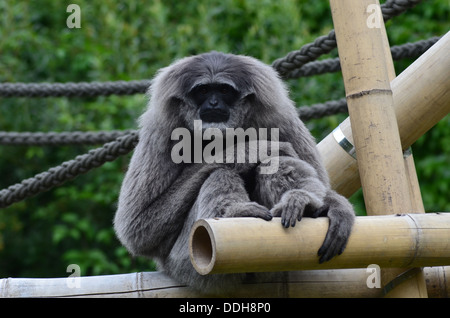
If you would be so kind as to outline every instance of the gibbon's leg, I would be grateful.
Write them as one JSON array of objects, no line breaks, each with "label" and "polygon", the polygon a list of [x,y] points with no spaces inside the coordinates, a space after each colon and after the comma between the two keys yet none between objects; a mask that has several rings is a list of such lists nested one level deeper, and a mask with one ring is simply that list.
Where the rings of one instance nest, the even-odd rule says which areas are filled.
[{"label": "gibbon's leg", "polygon": [[203,218],[207,217],[212,213],[211,217],[258,217],[269,221],[272,217],[269,211],[266,207],[262,206],[255,202],[251,202],[245,186],[244,181],[240,175],[233,169],[223,168],[225,169],[219,169],[213,172],[203,185],[199,193],[198,200],[199,213],[198,218]]},{"label": "gibbon's leg", "polygon": [[195,271],[190,261],[189,250],[188,245],[190,232],[195,221],[202,218],[223,217],[259,217],[270,221],[272,217],[268,209],[254,202],[251,202],[245,188],[243,180],[236,171],[224,167],[213,172],[204,183],[194,204],[187,217],[182,230],[169,254],[161,263],[164,270],[171,276],[182,283],[186,284],[206,293],[223,293],[231,290],[246,278],[247,274],[219,274],[202,276]]}]

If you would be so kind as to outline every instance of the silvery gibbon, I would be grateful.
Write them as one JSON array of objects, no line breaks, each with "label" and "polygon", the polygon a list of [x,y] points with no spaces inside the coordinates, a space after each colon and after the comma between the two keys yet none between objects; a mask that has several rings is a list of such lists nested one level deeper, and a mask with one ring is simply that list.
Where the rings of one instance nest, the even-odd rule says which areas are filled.
[{"label": "silvery gibbon", "polygon": [[[274,69],[256,59],[246,56],[211,52],[181,59],[158,72],[148,92],[150,99],[146,110],[139,120],[139,139],[121,188],[114,226],[118,238],[131,254],[146,256],[155,260],[161,270],[180,282],[207,293],[227,293],[255,275],[271,275],[267,273],[256,274],[252,273],[201,275],[197,273],[190,262],[188,243],[190,231],[195,221],[201,218],[224,217],[256,217],[269,221],[274,217],[281,217],[281,226],[288,227],[292,226],[303,217],[314,217],[325,216],[329,218],[329,226],[324,242],[318,252],[318,262],[325,262],[344,251],[354,222],[354,212],[350,202],[330,188],[329,180],[312,136],[298,116],[293,101],[289,98],[287,89]],[[227,160],[189,160],[207,147],[209,140],[203,140],[199,147],[188,141],[182,145],[192,145],[193,149],[184,148],[179,150],[180,140],[174,138],[173,131],[181,128],[195,134],[200,122],[200,132],[213,129],[215,139],[219,140],[218,131],[225,139],[228,129],[276,130],[278,138],[269,138],[268,134],[259,136],[267,141],[267,147],[274,156],[261,156],[256,160],[231,160],[227,153]],[[276,171],[262,173],[270,160],[276,160]],[[174,149],[178,146],[179,155],[187,160],[174,160]],[[245,141],[247,157],[251,151],[250,141]],[[216,159],[222,150],[215,149],[213,153]],[[233,146],[237,136],[232,136],[233,140],[225,144]],[[231,159],[236,159],[237,150],[231,153]]]}]

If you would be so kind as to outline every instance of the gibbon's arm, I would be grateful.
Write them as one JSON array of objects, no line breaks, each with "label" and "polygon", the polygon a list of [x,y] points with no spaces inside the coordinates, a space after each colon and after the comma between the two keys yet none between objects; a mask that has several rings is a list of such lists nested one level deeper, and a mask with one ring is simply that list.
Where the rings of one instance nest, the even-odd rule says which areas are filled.
[{"label": "gibbon's arm", "polygon": [[[160,195],[144,206],[138,202],[134,205],[126,204],[119,205],[114,221],[114,225],[117,235],[122,242],[132,254],[149,256],[153,254],[153,250],[162,244],[171,236],[176,237],[184,224],[186,215],[191,208],[203,183],[214,170],[225,166],[217,164],[187,164],[172,184]],[[126,198],[121,197],[121,200],[126,200]]]},{"label": "gibbon's arm", "polygon": [[[117,235],[122,243],[127,247],[130,252],[136,255],[150,255],[154,249],[165,243],[170,236],[176,238],[185,221],[186,215],[196,200],[201,187],[210,174],[217,169],[223,168],[236,170],[239,174],[244,174],[254,168],[267,158],[262,156],[256,163],[213,163],[209,164],[199,163],[177,165],[173,170],[180,170],[180,166],[183,166],[178,176],[171,176],[175,179],[170,186],[155,197],[153,193],[148,193],[141,188],[155,189],[151,183],[156,181],[154,175],[149,176],[144,180],[145,174],[138,164],[139,160],[133,160],[124,180],[119,202],[119,207],[115,216],[114,225]],[[298,157],[289,143],[268,141],[269,150],[276,146],[280,155]],[[234,162],[237,162],[237,151],[234,151]],[[250,148],[246,145],[246,159]]]}]

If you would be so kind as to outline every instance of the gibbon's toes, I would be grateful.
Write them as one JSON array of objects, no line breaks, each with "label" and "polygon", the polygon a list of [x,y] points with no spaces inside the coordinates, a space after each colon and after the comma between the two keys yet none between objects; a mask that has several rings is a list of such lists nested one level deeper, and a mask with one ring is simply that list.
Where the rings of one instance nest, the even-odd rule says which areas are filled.
[{"label": "gibbon's toes", "polygon": [[296,223],[296,221],[301,221],[303,208],[301,206],[285,205],[276,205],[271,211],[272,215],[275,217],[281,217],[281,223],[283,227],[287,228],[291,226],[294,227]]},{"label": "gibbon's toes", "polygon": [[273,216],[281,217],[281,223],[283,227],[287,228],[292,226],[293,228],[296,224],[296,221],[301,221],[303,215],[305,210],[306,203],[304,198],[295,191],[291,191],[293,192],[285,194],[280,202],[275,205],[271,211]]},{"label": "gibbon's toes", "polygon": [[250,218],[251,217],[255,217],[263,219],[267,221],[269,221],[272,219],[272,215],[269,210],[265,207],[256,203],[252,202],[253,203],[248,204],[248,209]]},{"label": "gibbon's toes", "polygon": [[245,202],[247,203],[240,204],[235,208],[231,214],[226,215],[224,216],[235,217],[254,217],[263,219],[267,221],[270,221],[273,217],[269,210],[265,207],[255,202]]}]

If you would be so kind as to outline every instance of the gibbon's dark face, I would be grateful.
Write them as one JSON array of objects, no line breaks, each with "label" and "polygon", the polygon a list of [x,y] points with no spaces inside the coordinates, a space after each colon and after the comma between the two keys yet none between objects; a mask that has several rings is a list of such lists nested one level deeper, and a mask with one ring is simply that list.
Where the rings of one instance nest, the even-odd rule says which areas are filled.
[{"label": "gibbon's dark face", "polygon": [[230,85],[223,83],[213,83],[209,84],[202,84],[194,87],[189,94],[192,99],[197,106],[199,110],[200,119],[204,122],[209,123],[215,123],[226,122],[229,120],[231,111],[240,97],[240,93]]},{"label": "gibbon's dark face", "polygon": [[210,52],[184,59],[173,67],[168,81],[177,83],[176,93],[179,101],[181,100],[183,119],[188,128],[193,129],[193,120],[201,120],[203,129],[212,128],[224,129],[242,127],[248,120],[252,106],[252,97],[254,93],[254,86],[252,81],[254,77],[254,64],[248,59],[238,56],[216,52]]}]

